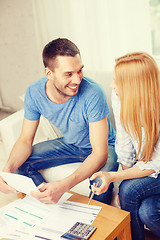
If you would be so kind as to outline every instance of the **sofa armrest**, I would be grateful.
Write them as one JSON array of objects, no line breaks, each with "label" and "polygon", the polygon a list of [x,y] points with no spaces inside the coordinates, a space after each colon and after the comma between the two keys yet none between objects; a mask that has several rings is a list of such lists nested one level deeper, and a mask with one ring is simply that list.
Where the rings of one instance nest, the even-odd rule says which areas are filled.
[{"label": "sofa armrest", "polygon": [[0,121],[0,128],[1,136],[7,156],[8,157],[13,146],[15,142],[18,138],[20,134],[22,126],[24,112],[23,109],[15,113]]},{"label": "sofa armrest", "polygon": [[[0,121],[0,130],[1,136],[4,146],[7,157],[8,158],[12,148],[14,144],[17,140],[20,135],[22,127],[24,115],[24,109],[22,109],[12,114],[4,119]],[[51,126],[47,119],[46,119],[42,116],[37,130],[33,144],[44,141],[57,138],[58,137],[61,135],[60,132],[59,132]]]}]

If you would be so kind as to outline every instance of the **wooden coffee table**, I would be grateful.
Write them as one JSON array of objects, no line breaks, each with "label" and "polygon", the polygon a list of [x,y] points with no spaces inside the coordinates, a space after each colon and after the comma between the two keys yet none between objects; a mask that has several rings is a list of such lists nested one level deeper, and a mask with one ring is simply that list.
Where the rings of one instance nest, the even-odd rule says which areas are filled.
[{"label": "wooden coffee table", "polygon": [[[117,240],[131,240],[130,219],[130,213],[109,205],[98,202],[99,201],[92,200],[90,204],[92,205],[101,206],[102,208],[100,212],[96,218],[93,223],[93,225],[97,227],[97,229],[91,237],[90,240],[114,240],[117,236]],[[73,194],[69,200],[71,201],[83,203],[87,204],[89,199],[87,197],[74,193]]]},{"label": "wooden coffee table", "polygon": [[[130,213],[122,210],[118,208],[110,206],[111,205],[104,204],[94,200],[92,200],[90,204],[93,205],[97,206],[101,206],[102,208],[100,212],[96,218],[93,223],[93,225],[97,227],[96,231],[94,233],[91,237],[90,240],[113,240],[117,237],[117,240],[131,240],[130,219]],[[71,201],[83,203],[87,204],[89,199],[86,197],[82,195],[71,192],[73,194],[70,198],[69,200]],[[6,195],[4,195],[4,203],[1,197],[0,206],[1,207],[12,201],[16,200],[16,195],[13,195],[11,199],[10,197],[10,202]],[[4,239],[2,240],[6,240],[8,239]],[[7,199],[5,199],[6,196]]]}]

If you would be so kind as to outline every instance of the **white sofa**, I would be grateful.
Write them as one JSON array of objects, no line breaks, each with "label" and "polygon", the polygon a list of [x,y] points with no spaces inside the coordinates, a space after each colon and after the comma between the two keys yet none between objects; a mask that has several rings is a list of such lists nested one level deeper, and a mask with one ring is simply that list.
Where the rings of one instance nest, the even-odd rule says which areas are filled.
[{"label": "white sofa", "polygon": [[[0,131],[2,140],[5,148],[6,154],[7,158],[8,157],[11,150],[20,133],[22,125],[24,111],[22,109],[13,114],[6,118],[0,121]],[[41,172],[44,177],[48,182],[61,179],[75,171],[75,169],[81,164],[79,163],[73,163],[75,164],[70,164],[51,168],[41,171]],[[93,79],[101,84],[106,93],[109,107],[111,112],[110,117],[113,126],[115,126],[114,121],[111,105],[111,99],[110,101],[111,91],[110,84],[112,80],[112,73],[110,72],[95,72],[97,73],[92,72],[85,74],[85,75]],[[43,141],[50,139],[52,139],[60,136],[61,134],[59,131],[52,126],[50,124],[44,117],[41,117],[40,123],[36,135],[35,139],[34,144]],[[76,192],[86,196],[89,196],[89,179],[86,179],[86,180],[82,182],[73,188],[72,191]],[[117,191],[116,188],[114,191],[118,192]]]}]

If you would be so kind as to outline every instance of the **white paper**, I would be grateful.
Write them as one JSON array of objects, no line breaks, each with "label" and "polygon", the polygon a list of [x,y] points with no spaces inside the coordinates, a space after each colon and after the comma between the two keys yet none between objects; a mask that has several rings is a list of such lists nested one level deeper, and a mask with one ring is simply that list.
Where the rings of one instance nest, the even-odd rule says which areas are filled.
[{"label": "white paper", "polygon": [[66,192],[61,199],[57,204],[47,205],[38,201],[30,196],[27,196],[23,199],[19,199],[1,208],[0,209],[0,227],[0,237],[13,239],[20,240],[36,240],[46,238],[53,240],[59,240],[61,235],[68,230],[73,225],[78,221],[90,224],[93,222],[101,209],[101,207],[69,201],[66,200],[72,195]]},{"label": "white paper", "polygon": [[52,212],[53,212],[57,205],[61,204],[69,198],[72,194],[66,192],[57,204],[47,205],[38,201],[30,196],[27,196],[23,199],[19,199],[1,208],[0,209],[0,238],[7,238],[21,240],[27,239],[28,240],[32,239],[33,240],[39,228],[39,226],[43,224],[45,218]]},{"label": "white paper", "polygon": [[13,173],[0,172],[0,175],[6,183],[10,186],[14,188],[18,191],[24,193],[28,195],[30,195],[30,192],[33,191],[39,192],[38,188],[36,186],[31,178],[21,175]]},{"label": "white paper", "polygon": [[43,224],[37,227],[36,236],[34,239],[38,239],[47,238],[53,240],[57,240],[61,239],[60,236],[71,228],[77,221],[89,224],[92,224],[102,207],[85,204],[69,201],[65,201],[63,204],[57,205],[55,209],[43,220]]}]

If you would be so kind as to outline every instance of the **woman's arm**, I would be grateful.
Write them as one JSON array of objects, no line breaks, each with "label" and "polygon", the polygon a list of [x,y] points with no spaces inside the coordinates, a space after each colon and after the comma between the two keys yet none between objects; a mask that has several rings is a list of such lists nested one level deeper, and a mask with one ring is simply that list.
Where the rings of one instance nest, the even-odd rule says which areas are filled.
[{"label": "woman's arm", "polygon": [[102,183],[100,187],[95,187],[95,185],[92,186],[92,190],[95,191],[95,194],[99,195],[107,191],[108,187],[109,186],[111,182],[113,182],[121,180],[131,179],[145,177],[150,175],[155,172],[153,171],[155,170],[149,169],[141,170],[138,166],[134,166],[130,168],[127,168],[124,170],[116,172],[100,172],[94,173],[90,179],[90,180],[94,180],[95,178],[100,177],[102,181]]}]

